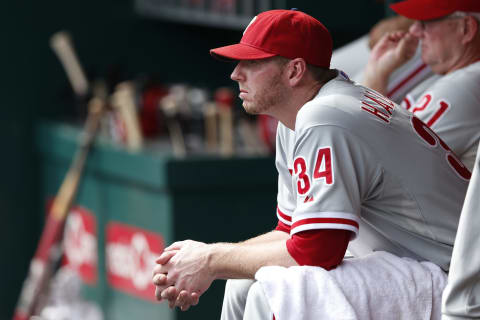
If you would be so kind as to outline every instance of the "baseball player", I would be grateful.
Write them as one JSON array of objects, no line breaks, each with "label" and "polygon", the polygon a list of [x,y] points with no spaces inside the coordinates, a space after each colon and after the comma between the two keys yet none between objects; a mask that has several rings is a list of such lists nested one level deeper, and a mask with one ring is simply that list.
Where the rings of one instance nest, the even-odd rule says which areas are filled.
[{"label": "baseball player", "polygon": [[[397,69],[389,76],[387,86],[384,95],[393,101],[399,103],[405,98],[406,94],[427,80],[433,77],[438,80],[438,77],[433,76],[432,70],[421,60],[421,53],[419,49],[417,53],[409,60]],[[368,34],[343,47],[334,50],[331,63],[332,67],[339,68],[348,74],[352,80],[360,83],[364,83],[364,77],[365,67],[368,61],[370,53],[367,46],[368,38]],[[356,58],[354,60],[350,59],[353,54]]]},{"label": "baseball player", "polygon": [[448,270],[455,232],[470,173],[436,134],[411,113],[374,91],[355,84],[342,72],[329,68],[332,51],[332,40],[328,31],[319,21],[302,12],[289,10],[274,10],[264,12],[255,17],[246,29],[240,43],[211,50],[212,56],[239,61],[230,78],[238,83],[244,109],[251,114],[267,114],[278,119],[276,165],[278,172],[278,224],[275,230],[240,243],[221,243],[207,244],[190,240],[177,242],[168,247],[157,260],[153,278],[157,298],[185,310],[194,305],[215,279],[248,279],[227,282],[222,319],[257,319],[259,314],[271,320],[272,312],[264,298],[251,309],[245,308],[247,299],[260,293],[251,280],[261,267],[272,265],[285,266],[310,265],[330,270],[340,265],[349,242],[354,254],[362,255],[381,250],[411,259],[432,261],[444,270]]},{"label": "baseball player", "polygon": [[480,155],[477,151],[477,157],[471,179],[462,211],[451,260],[451,266],[448,278],[448,283],[443,293],[442,306],[443,320],[466,319],[480,319],[480,290],[478,274],[480,270],[480,258],[477,253],[478,251],[480,238],[477,231],[480,230],[480,220],[478,214],[480,210]]},{"label": "baseball player", "polygon": [[[363,83],[365,68],[369,59],[371,50],[380,39],[387,33],[400,30],[407,31],[414,21],[403,16],[395,15],[383,19],[373,26],[368,34],[348,44],[333,51],[331,65],[332,68],[338,68],[349,74],[350,78],[356,82]],[[419,85],[419,84],[433,75],[432,70],[421,60],[421,51],[419,48],[413,57],[403,64],[388,77],[388,83],[384,95],[395,102],[401,103],[407,93]],[[386,5],[388,8],[388,13],[395,13]],[[355,59],[350,58],[355,55]]]},{"label": "baseball player", "polygon": [[422,60],[439,76],[438,81],[429,81],[405,96],[403,104],[437,133],[461,159],[469,169],[472,169],[480,136],[480,92],[478,88],[480,81],[480,2],[476,0],[440,1],[418,0],[406,0],[390,6],[400,15],[416,20],[407,32],[399,32],[386,35],[373,49],[368,65],[364,82],[366,86],[373,88],[382,93],[386,93],[386,87],[388,80],[394,70],[410,57],[420,41]]}]

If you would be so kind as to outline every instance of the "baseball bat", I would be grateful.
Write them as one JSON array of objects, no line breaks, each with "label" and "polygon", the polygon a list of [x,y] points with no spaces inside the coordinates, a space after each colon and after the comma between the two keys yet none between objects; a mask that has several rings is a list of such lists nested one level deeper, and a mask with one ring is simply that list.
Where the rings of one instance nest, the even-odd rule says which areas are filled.
[{"label": "baseball bat", "polygon": [[81,140],[78,148],[68,171],[54,200],[43,229],[39,244],[30,265],[29,274],[24,282],[13,318],[15,320],[26,320],[34,313],[40,296],[48,286],[49,281],[62,255],[61,245],[65,221],[75,199],[90,148],[95,138],[95,136],[104,106],[104,102],[98,98],[93,98],[89,104],[89,112]]},{"label": "baseball bat", "polygon": [[70,34],[65,31],[59,31],[51,36],[50,41],[50,46],[57,56],[63,66],[72,87],[72,88],[77,96],[85,96],[89,89],[88,81],[83,70],[76,54]]},{"label": "baseball bat", "polygon": [[233,114],[232,110],[234,97],[232,90],[228,88],[220,88],[216,90],[214,95],[214,99],[218,107],[219,116],[220,142],[220,154],[225,157],[231,157],[234,153],[234,143]]},{"label": "baseball bat", "polygon": [[140,128],[140,124],[137,113],[134,96],[134,88],[131,82],[126,81],[117,85],[116,89],[112,96],[112,101],[111,105],[118,110],[121,118],[125,125],[126,131],[126,137],[127,147],[131,150],[135,151],[141,148],[143,144],[143,136]]},{"label": "baseball bat", "polygon": [[179,107],[178,101],[170,94],[163,98],[159,103],[160,108],[163,112],[165,117],[165,121],[169,134],[171,143],[173,150],[174,156],[181,158],[186,156],[187,152],[185,141],[180,124],[177,118]]},{"label": "baseball bat", "polygon": [[98,98],[93,98],[89,104],[89,112],[81,140],[70,167],[66,175],[54,200],[43,229],[39,244],[30,265],[29,273],[23,285],[19,300],[16,307],[13,320],[26,320],[33,315],[38,304],[40,296],[48,287],[49,281],[53,274],[55,268],[62,256],[62,250],[61,245],[65,221],[75,199],[81,179],[86,160],[100,122],[102,111],[104,107],[104,102]]},{"label": "baseball bat", "polygon": [[[24,282],[13,316],[13,320],[27,320],[34,314],[43,294],[48,287],[50,279],[62,256],[61,242],[66,218],[75,198],[90,148],[94,140],[104,108],[104,101],[99,98],[92,98],[89,103],[89,110],[82,136],[72,162],[54,200],[43,229],[37,248],[30,264],[29,272]],[[61,61],[68,73],[75,72],[81,69],[73,49],[74,48],[67,45],[58,47],[60,51],[53,50],[61,57],[68,56],[73,59],[65,59]],[[70,80],[83,78],[73,74]],[[77,84],[72,83],[72,87],[79,89]],[[77,93],[87,93],[82,89]],[[63,49],[68,53],[59,53]],[[84,88],[88,89],[88,83]]]},{"label": "baseball bat", "polygon": [[217,117],[218,113],[217,108],[217,103],[206,103],[203,110],[205,130],[205,140],[206,148],[211,154],[217,151],[218,138],[217,129]]}]

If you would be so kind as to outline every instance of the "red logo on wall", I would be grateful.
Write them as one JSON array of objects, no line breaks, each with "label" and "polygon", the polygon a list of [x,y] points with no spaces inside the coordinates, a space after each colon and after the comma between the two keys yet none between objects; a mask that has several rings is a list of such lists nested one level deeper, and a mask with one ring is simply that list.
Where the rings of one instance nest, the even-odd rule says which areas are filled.
[{"label": "red logo on wall", "polygon": [[65,227],[64,250],[67,264],[76,271],[85,282],[89,284],[95,284],[97,280],[97,240],[96,221],[94,215],[84,208],[80,207],[73,207],[68,216]]},{"label": "red logo on wall", "polygon": [[110,222],[106,228],[106,256],[107,278],[111,286],[119,290],[147,300],[156,301],[154,296],[155,288],[152,282],[152,273],[156,258],[160,255],[164,247],[164,241],[160,234],[151,232],[132,226],[114,222]]}]

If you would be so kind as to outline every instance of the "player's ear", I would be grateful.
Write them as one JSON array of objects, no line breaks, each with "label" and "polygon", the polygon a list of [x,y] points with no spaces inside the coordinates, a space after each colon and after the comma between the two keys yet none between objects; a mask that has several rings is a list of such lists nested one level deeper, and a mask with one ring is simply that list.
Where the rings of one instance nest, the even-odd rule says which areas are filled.
[{"label": "player's ear", "polygon": [[290,61],[286,67],[286,73],[289,84],[293,87],[297,85],[307,72],[307,65],[304,59],[300,58],[296,58],[291,60]]},{"label": "player's ear", "polygon": [[465,44],[469,43],[473,39],[474,39],[476,35],[479,31],[479,22],[472,16],[466,16],[464,20],[465,20],[463,27],[463,36],[462,43]]}]

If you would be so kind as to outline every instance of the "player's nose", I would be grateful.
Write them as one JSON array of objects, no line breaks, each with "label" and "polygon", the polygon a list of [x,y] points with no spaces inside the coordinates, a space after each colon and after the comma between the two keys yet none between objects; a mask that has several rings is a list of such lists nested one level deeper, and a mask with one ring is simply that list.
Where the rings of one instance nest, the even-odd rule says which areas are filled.
[{"label": "player's nose", "polygon": [[231,72],[230,78],[234,81],[240,82],[241,81],[245,78],[244,77],[242,70],[241,63],[240,61],[236,66],[232,73]]}]

